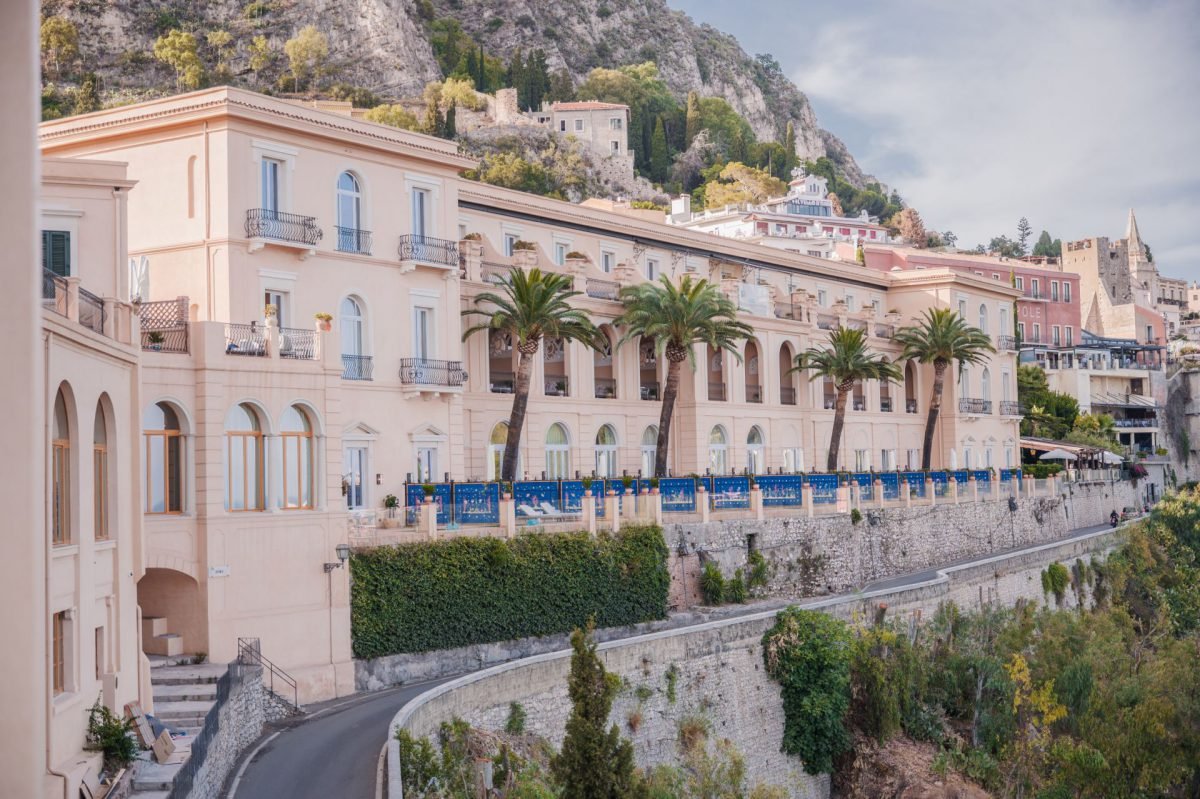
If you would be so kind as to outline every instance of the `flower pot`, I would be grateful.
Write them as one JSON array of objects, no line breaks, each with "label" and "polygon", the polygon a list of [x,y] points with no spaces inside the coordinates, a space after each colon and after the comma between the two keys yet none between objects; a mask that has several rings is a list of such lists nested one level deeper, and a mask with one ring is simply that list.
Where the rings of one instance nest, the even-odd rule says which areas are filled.
[{"label": "flower pot", "polygon": [[317,320],[317,329],[322,332],[330,332],[332,328],[332,320]]},{"label": "flower pot", "polygon": [[424,497],[424,504],[433,504],[434,499],[433,495],[428,495]]},{"label": "flower pot", "polygon": [[589,489],[585,489],[583,493],[584,497],[592,497],[593,495],[591,490]]},{"label": "flower pot", "polygon": [[513,496],[511,493],[502,493],[502,498],[507,501],[508,501],[512,500]]}]

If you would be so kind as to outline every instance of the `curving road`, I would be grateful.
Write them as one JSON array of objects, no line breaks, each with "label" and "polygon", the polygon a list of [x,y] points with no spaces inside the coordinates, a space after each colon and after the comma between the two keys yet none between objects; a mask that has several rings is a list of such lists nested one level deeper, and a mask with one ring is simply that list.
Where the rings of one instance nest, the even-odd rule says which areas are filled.
[{"label": "curving road", "polygon": [[[298,799],[335,797],[339,799],[373,799],[376,795],[376,781],[381,748],[387,740],[389,723],[402,706],[425,690],[455,678],[447,678],[406,685],[367,694],[362,694],[309,707],[309,714],[300,721],[268,734],[243,756],[223,796],[227,799]],[[939,569],[929,569],[868,584],[862,590],[893,589],[934,579]],[[982,558],[970,558],[945,564],[941,569],[1046,546],[1042,544],[999,551]],[[1069,535],[1047,544],[1060,543],[1108,529],[1108,524],[1073,530]],[[747,608],[747,613],[763,610],[761,606]]]}]

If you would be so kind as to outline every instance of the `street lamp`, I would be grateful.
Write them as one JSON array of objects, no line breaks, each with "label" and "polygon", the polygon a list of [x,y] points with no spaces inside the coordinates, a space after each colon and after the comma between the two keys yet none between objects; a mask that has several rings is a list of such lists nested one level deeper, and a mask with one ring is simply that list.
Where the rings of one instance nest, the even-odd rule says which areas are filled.
[{"label": "street lamp", "polygon": [[335,569],[341,567],[350,558],[350,546],[344,542],[336,546],[335,551],[338,558],[338,562],[328,562],[324,563],[324,571],[327,575]]}]

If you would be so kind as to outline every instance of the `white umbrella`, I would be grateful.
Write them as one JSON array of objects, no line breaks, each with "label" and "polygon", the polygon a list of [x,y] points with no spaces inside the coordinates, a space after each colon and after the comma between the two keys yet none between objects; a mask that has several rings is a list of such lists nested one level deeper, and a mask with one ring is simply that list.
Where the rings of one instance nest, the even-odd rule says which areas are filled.
[{"label": "white umbrella", "polygon": [[1104,451],[1099,455],[1103,463],[1113,465],[1117,465],[1123,463],[1123,458],[1109,451]]},{"label": "white umbrella", "polygon": [[1055,449],[1042,454],[1039,458],[1039,460],[1055,460],[1076,461],[1078,457],[1062,449]]}]

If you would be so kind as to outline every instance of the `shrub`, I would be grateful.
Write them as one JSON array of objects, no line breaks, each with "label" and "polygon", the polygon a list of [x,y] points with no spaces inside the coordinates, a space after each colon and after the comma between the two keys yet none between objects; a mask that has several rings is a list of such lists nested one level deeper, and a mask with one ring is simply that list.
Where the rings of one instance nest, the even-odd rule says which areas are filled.
[{"label": "shrub", "polygon": [[137,753],[136,745],[130,734],[133,724],[132,719],[122,719],[101,703],[99,696],[89,711],[87,735],[88,748],[103,752],[105,768],[113,771],[123,768],[133,761]]},{"label": "shrub", "polygon": [[769,567],[764,556],[759,551],[751,551],[748,557],[748,562],[749,570],[747,578],[747,585],[748,589],[766,588],[769,578]]},{"label": "shrub", "polygon": [[594,617],[598,626],[615,626],[665,618],[669,583],[666,547],[660,527],[625,527],[619,534],[593,538],[586,533],[523,535],[511,541],[492,538],[467,538],[409,544],[355,553],[350,560],[353,577],[351,604],[354,656],[364,658],[569,632]]},{"label": "shrub", "polygon": [[677,695],[677,685],[679,674],[679,670],[676,664],[672,663],[665,673],[666,685],[666,695],[668,703],[673,705],[676,701]]},{"label": "shrub", "polygon": [[779,612],[776,622],[763,636],[763,656],[767,675],[781,684],[785,718],[782,751],[801,757],[806,772],[815,775],[832,771],[834,758],[850,747],[850,736],[843,722],[850,704],[850,662],[852,642],[851,633],[844,622],[820,612],[791,607]]},{"label": "shrub", "polygon": [[700,590],[705,603],[709,605],[719,605],[725,600],[725,581],[719,567],[712,561],[708,561],[703,568],[700,581]]},{"label": "shrub", "polygon": [[852,508],[850,514],[850,519],[853,525],[856,525],[861,522],[863,517],[862,514],[858,508]]},{"label": "shrub", "polygon": [[1065,592],[1070,583],[1070,575],[1068,570],[1062,563],[1056,562],[1051,564],[1041,573],[1041,580],[1044,594],[1054,594],[1057,605],[1061,607],[1065,597]]},{"label": "shrub", "polygon": [[744,579],[742,569],[737,569],[733,578],[726,582],[724,592],[726,601],[730,603],[739,604],[744,604],[747,599],[747,590]]},{"label": "shrub", "polygon": [[526,712],[522,704],[514,701],[510,703],[509,713],[505,727],[505,731],[510,734],[517,735],[525,733],[526,717]]},{"label": "shrub", "polygon": [[514,251],[525,250],[533,251],[537,248],[535,243],[523,240],[518,240],[512,243],[512,248]]}]

